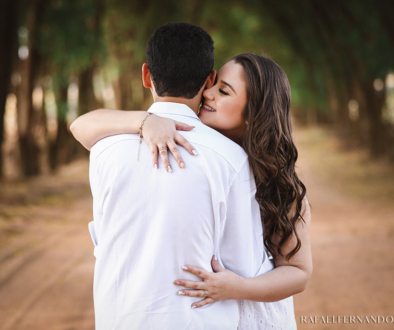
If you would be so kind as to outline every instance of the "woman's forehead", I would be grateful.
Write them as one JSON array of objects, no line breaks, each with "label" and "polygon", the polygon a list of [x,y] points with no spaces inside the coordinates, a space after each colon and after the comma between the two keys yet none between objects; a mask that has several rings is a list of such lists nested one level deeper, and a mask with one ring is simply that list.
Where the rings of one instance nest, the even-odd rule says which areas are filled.
[{"label": "woman's forehead", "polygon": [[238,79],[242,74],[243,73],[243,69],[242,65],[238,64],[233,60],[224,64],[217,74],[220,76],[224,76],[233,77],[236,79]]},{"label": "woman's forehead", "polygon": [[234,88],[241,89],[245,87],[245,82],[243,74],[243,69],[242,65],[237,63],[233,60],[228,62],[219,70],[217,77],[217,79],[220,83],[220,80],[225,80],[226,82],[231,84]]}]

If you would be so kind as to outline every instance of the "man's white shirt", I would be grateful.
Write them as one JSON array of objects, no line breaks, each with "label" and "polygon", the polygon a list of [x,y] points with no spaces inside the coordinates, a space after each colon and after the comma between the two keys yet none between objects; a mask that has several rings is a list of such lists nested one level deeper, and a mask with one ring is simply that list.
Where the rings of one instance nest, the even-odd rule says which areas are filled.
[{"label": "man's white shirt", "polygon": [[181,288],[173,284],[176,279],[202,280],[180,268],[186,264],[212,271],[210,262],[213,255],[217,254],[219,262],[226,268],[244,277],[253,277],[273,268],[272,261],[268,259],[263,245],[261,220],[259,207],[255,199],[255,185],[246,154],[242,148],[216,131],[202,124],[193,110],[181,103],[158,102],[152,105],[148,112],[196,126],[192,131],[182,133],[198,152],[198,156],[192,156],[185,149],[179,148],[187,167],[181,170],[170,153],[169,157],[174,173],[167,173],[160,161],[158,169],[153,169],[149,147],[142,141],[138,162],[139,134],[123,134],[105,138],[92,147],[90,158],[90,179],[93,198],[94,221],[89,226],[95,246],[94,304],[97,330],[164,329],[237,329],[239,314],[238,302],[234,300],[219,301],[201,308],[191,309],[191,304],[202,299],[176,295]]}]

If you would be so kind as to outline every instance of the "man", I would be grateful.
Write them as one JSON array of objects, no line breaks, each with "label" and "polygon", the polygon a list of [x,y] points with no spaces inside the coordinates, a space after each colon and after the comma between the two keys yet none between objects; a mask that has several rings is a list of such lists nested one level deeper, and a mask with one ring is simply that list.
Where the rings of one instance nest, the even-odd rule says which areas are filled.
[{"label": "man", "polygon": [[[177,296],[178,287],[172,282],[178,278],[198,280],[195,276],[181,270],[182,265],[187,264],[211,270],[210,259],[214,253],[224,266],[240,275],[253,274],[261,265],[261,251],[252,252],[256,240],[261,239],[261,228],[258,204],[254,200],[251,176],[246,154],[238,145],[201,123],[197,116],[203,90],[213,85],[216,73],[213,69],[213,40],[202,28],[186,23],[171,23],[158,28],[150,40],[147,49],[147,63],[143,68],[143,85],[151,89],[154,103],[149,110],[152,114],[170,118],[195,126],[193,130],[184,134],[197,150],[198,156],[194,158],[183,150],[179,150],[188,165],[185,169],[175,169],[172,174],[165,171],[162,164],[158,169],[152,168],[150,150],[146,143],[139,144],[139,134],[127,134],[108,137],[95,144],[91,150],[90,180],[94,201],[94,224],[92,230],[97,241],[95,250],[96,260],[94,283],[94,299],[97,330],[162,329],[224,329],[237,329],[239,314],[237,301],[231,300],[220,301],[198,309],[190,309],[191,304],[201,298],[183,297]],[[260,228],[260,232],[253,232],[253,228]]]}]

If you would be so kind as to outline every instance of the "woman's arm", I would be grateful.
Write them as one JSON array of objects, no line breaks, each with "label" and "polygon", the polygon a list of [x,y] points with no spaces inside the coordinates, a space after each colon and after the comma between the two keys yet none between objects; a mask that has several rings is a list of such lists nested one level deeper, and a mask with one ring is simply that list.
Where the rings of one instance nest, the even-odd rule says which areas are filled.
[{"label": "woman's arm", "polygon": [[[212,258],[212,266],[215,273],[211,273],[196,267],[184,266],[188,269],[183,269],[205,279],[201,282],[179,280],[175,281],[176,285],[184,286],[193,290],[184,289],[179,291],[179,295],[184,295],[198,297],[207,297],[191,306],[201,307],[216,301],[227,299],[251,300],[265,302],[271,302],[281,300],[305,290],[307,284],[311,276],[313,267],[312,262],[309,232],[310,231],[311,217],[309,205],[306,197],[303,202],[303,216],[305,223],[299,220],[296,226],[298,235],[301,242],[301,249],[287,262],[285,258],[279,255],[275,261],[275,269],[257,277],[249,278],[243,278],[230,271],[225,269]],[[285,255],[295,247],[296,243],[296,237],[294,234],[283,247],[282,252]]]},{"label": "woman's arm", "polygon": [[92,146],[100,140],[108,136],[126,133],[139,133],[139,125],[148,112],[144,111],[128,111],[105,109],[99,109],[87,113],[77,118],[70,126],[70,130],[74,136],[86,149],[90,150]]},{"label": "woman's arm", "polygon": [[[148,113],[145,111],[128,111],[105,109],[100,109],[86,113],[79,117],[71,124],[70,129],[75,138],[89,151],[95,143],[104,138],[113,135],[128,133],[139,133],[139,129],[141,122]],[[158,148],[161,148],[160,153],[164,165],[167,170],[170,165],[167,152],[167,148],[170,150],[180,167],[184,168],[184,162],[176,145],[177,144],[181,145],[193,155],[197,154],[191,144],[176,130],[182,130],[187,131],[193,129],[193,126],[155,115],[151,115],[146,120],[143,127],[143,135],[152,152],[152,161],[154,166],[158,166]]]}]

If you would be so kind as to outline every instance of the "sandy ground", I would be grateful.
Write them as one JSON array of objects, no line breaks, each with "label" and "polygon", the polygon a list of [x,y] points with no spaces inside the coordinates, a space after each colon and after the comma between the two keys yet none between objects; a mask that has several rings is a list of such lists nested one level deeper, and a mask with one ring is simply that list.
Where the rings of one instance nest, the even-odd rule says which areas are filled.
[{"label": "sandy ground", "polygon": [[[88,165],[86,161],[79,161],[62,169],[59,174],[17,183],[0,183],[0,330],[74,330],[94,329],[94,319],[92,291],[94,263],[93,248],[87,226],[92,217],[91,208],[92,204],[87,177]],[[312,208],[312,241],[314,272],[306,290],[294,297],[298,329],[330,330],[339,329],[394,329],[394,323],[344,324],[343,318],[340,324],[324,324],[320,316],[333,323],[332,316],[358,316],[365,320],[365,316],[394,316],[394,216],[394,207],[387,202],[391,196],[384,187],[373,189],[373,182],[367,182],[368,191],[372,191],[374,198],[363,194],[365,187],[359,185],[360,194],[354,193],[349,188],[353,181],[341,169],[345,169],[352,165],[346,157],[338,161],[330,154],[310,146],[311,133],[297,135],[300,154],[299,168],[308,190],[308,195]],[[330,161],[335,161],[339,168],[330,172]],[[306,317],[308,324],[300,323],[302,315]],[[311,323],[310,317],[316,317],[318,323]],[[382,185],[390,179],[384,177]],[[360,174],[368,179],[368,175]]]},{"label": "sandy ground", "polygon": [[[337,316],[358,316],[365,321],[365,317],[389,316],[394,317],[394,207],[386,202],[391,196],[391,187],[383,186],[381,195],[366,198],[364,190],[375,183],[360,184],[364,177],[368,180],[368,172],[362,173],[360,178],[347,178],[340,167],[327,176],[327,163],[333,160],[328,147],[325,155],[305,147],[310,141],[300,141],[306,137],[310,138],[310,134],[299,137],[300,155],[299,167],[308,190],[308,198],[311,205],[312,215],[311,238],[314,272],[306,290],[294,297],[296,317],[299,329],[323,330],[352,329],[394,329],[394,323],[374,323],[369,317],[370,323],[344,323],[344,318],[337,324]],[[308,317],[323,316],[332,324],[325,323],[317,317],[318,323],[300,323],[302,315]],[[351,155],[339,161],[340,166],[348,167],[352,165],[353,158]],[[354,192],[354,183],[356,179],[360,192]],[[345,186],[353,183],[353,187]]]}]

